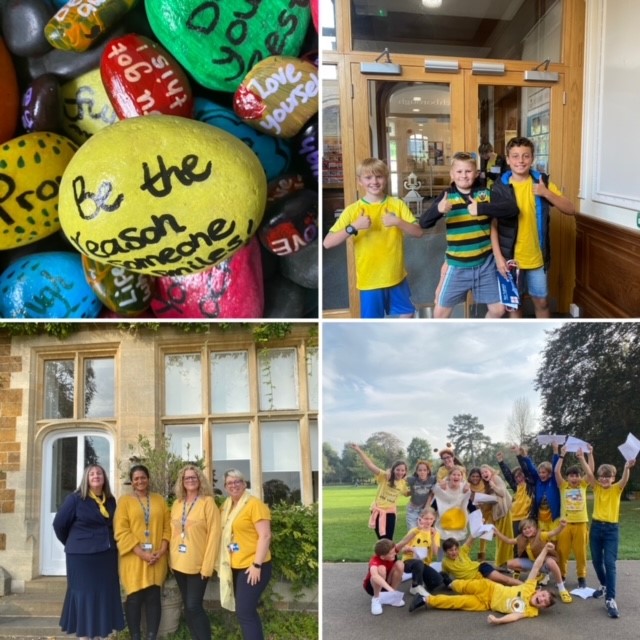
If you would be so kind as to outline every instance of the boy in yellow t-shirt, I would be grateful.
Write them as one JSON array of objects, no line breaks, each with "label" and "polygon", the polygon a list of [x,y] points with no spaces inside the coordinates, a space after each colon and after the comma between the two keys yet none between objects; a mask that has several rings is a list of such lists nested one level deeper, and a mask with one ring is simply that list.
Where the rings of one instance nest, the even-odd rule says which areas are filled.
[{"label": "boy in yellow t-shirt", "polygon": [[547,543],[533,565],[528,579],[525,583],[514,586],[504,586],[483,578],[468,580],[454,580],[449,587],[458,595],[416,595],[409,608],[410,612],[425,605],[437,609],[476,611],[490,611],[506,614],[500,618],[490,613],[487,619],[490,624],[504,624],[518,621],[524,618],[538,616],[541,609],[551,607],[555,601],[554,595],[545,590],[537,590],[537,576],[548,552],[554,548],[553,543]]},{"label": "boy in yellow t-shirt", "polygon": [[389,173],[387,165],[377,158],[367,158],[357,168],[358,183],[364,191],[364,197],[346,207],[323,241],[323,246],[328,249],[338,246],[349,238],[353,238],[356,267],[356,285],[360,292],[361,318],[383,318],[387,315],[399,317],[413,317],[415,310],[411,298],[404,261],[404,236],[421,237],[423,233],[411,211],[403,200],[387,195],[386,190]]},{"label": "boy in yellow t-shirt", "polygon": [[[534,158],[534,144],[526,137],[516,137],[507,142],[506,151],[507,159],[510,169],[495,182],[491,192],[501,197],[515,199],[519,209],[519,215],[515,218],[500,219],[493,223],[497,233],[492,234],[493,248],[498,270],[506,277],[508,271],[507,260],[515,260],[519,268],[519,285],[522,293],[526,292],[530,294],[537,318],[549,318],[547,271],[550,259],[550,207],[555,207],[565,215],[575,215],[575,208],[572,202],[562,194],[559,188],[549,180],[548,176],[532,169]],[[523,317],[519,309],[509,313],[513,317]]]},{"label": "boy in yellow t-shirt", "polygon": [[593,598],[605,597],[605,605],[608,615],[612,618],[619,618],[619,611],[615,600],[616,592],[616,566],[619,538],[619,512],[622,493],[629,479],[631,467],[635,465],[635,459],[626,461],[620,482],[615,483],[616,467],[609,464],[603,464],[598,467],[596,479],[582,451],[578,451],[577,456],[585,473],[586,480],[593,489],[594,497],[592,520],[590,532],[590,548],[593,565],[601,585],[593,594]]}]

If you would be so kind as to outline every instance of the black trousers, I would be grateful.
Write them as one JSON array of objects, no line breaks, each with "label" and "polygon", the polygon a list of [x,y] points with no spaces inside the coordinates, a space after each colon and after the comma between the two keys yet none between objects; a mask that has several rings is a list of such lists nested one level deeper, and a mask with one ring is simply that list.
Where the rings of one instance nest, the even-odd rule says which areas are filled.
[{"label": "black trousers", "polygon": [[208,616],[203,605],[204,594],[208,583],[208,578],[203,580],[200,574],[186,574],[173,570],[182,598],[184,606],[184,616],[193,640],[211,640],[211,628]]},{"label": "black trousers", "polygon": [[128,595],[125,602],[125,612],[127,624],[132,639],[140,638],[140,630],[143,604],[146,612],[147,633],[149,638],[155,639],[160,624],[161,612],[161,588],[154,585]]}]

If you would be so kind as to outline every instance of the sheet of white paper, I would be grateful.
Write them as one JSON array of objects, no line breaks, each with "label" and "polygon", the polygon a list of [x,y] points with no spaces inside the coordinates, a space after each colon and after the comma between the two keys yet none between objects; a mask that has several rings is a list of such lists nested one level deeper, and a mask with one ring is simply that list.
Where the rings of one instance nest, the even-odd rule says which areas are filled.
[{"label": "sheet of white paper", "polygon": [[592,588],[586,587],[584,588],[577,588],[571,591],[570,593],[578,596],[584,599],[590,598],[596,590]]},{"label": "sheet of white paper", "polygon": [[626,440],[623,444],[618,447],[623,456],[627,461],[636,459],[636,458],[640,452],[640,441],[633,434],[629,433]]},{"label": "sheet of white paper", "polygon": [[498,502],[497,497],[493,495],[482,493],[479,492],[474,494],[473,504],[477,505],[482,504],[494,504]]},{"label": "sheet of white paper", "polygon": [[438,572],[442,571],[442,563],[440,562],[431,562],[429,566],[433,568],[436,572]]},{"label": "sheet of white paper", "polygon": [[565,440],[566,440],[566,436],[562,435],[537,435],[537,441],[541,446],[557,444],[560,445],[564,444]]},{"label": "sheet of white paper", "polygon": [[576,452],[581,449],[583,453],[588,453],[589,449],[589,444],[585,441],[575,437],[569,436],[566,441],[564,445],[567,452]]},{"label": "sheet of white paper", "polygon": [[404,591],[392,591],[390,592],[384,591],[380,593],[380,600],[381,604],[385,605],[389,605],[403,601]]},{"label": "sheet of white paper", "polygon": [[491,525],[484,524],[481,511],[477,510],[469,514],[469,527],[472,537],[488,540],[492,540],[494,533],[493,526]]},{"label": "sheet of white paper", "polygon": [[402,580],[402,582],[404,582],[412,579],[412,573],[403,573]]},{"label": "sheet of white paper", "polygon": [[409,550],[413,552],[414,556],[419,559],[424,560],[427,556],[429,549],[424,547],[408,547]]}]

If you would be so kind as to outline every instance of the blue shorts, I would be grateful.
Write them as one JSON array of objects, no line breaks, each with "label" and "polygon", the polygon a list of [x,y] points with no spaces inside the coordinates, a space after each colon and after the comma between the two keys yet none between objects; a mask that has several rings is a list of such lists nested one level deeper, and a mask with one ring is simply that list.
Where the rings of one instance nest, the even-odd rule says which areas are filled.
[{"label": "blue shorts", "polygon": [[531,296],[537,298],[547,298],[548,294],[547,274],[543,266],[537,269],[519,269],[518,286],[521,297],[527,293]]},{"label": "blue shorts", "polygon": [[494,257],[491,253],[486,259],[484,263],[476,267],[466,268],[456,267],[449,265],[441,285],[439,298],[435,302],[441,307],[450,308],[466,300],[467,293],[472,290],[474,298],[474,302],[487,304],[500,303],[500,298],[497,277],[497,270]]},{"label": "blue shorts", "polygon": [[411,293],[406,277],[403,281],[396,285],[390,287],[360,291],[361,318],[383,318],[387,315],[396,316],[414,314],[415,308],[411,301]]}]

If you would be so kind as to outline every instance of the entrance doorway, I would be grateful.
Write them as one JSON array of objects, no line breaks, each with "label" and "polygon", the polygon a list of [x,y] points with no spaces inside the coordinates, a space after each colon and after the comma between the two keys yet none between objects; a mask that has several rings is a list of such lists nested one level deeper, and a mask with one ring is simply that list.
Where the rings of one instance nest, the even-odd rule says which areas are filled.
[{"label": "entrance doorway", "polygon": [[41,575],[61,576],[66,574],[66,565],[63,545],[57,539],[52,529],[53,520],[58,509],[66,497],[79,487],[85,467],[90,464],[98,464],[105,468],[111,486],[114,486],[114,463],[113,442],[111,436],[103,432],[91,429],[82,430],[74,429],[63,433],[57,432],[48,436],[43,442],[43,458],[44,462],[42,486],[41,549]]}]

